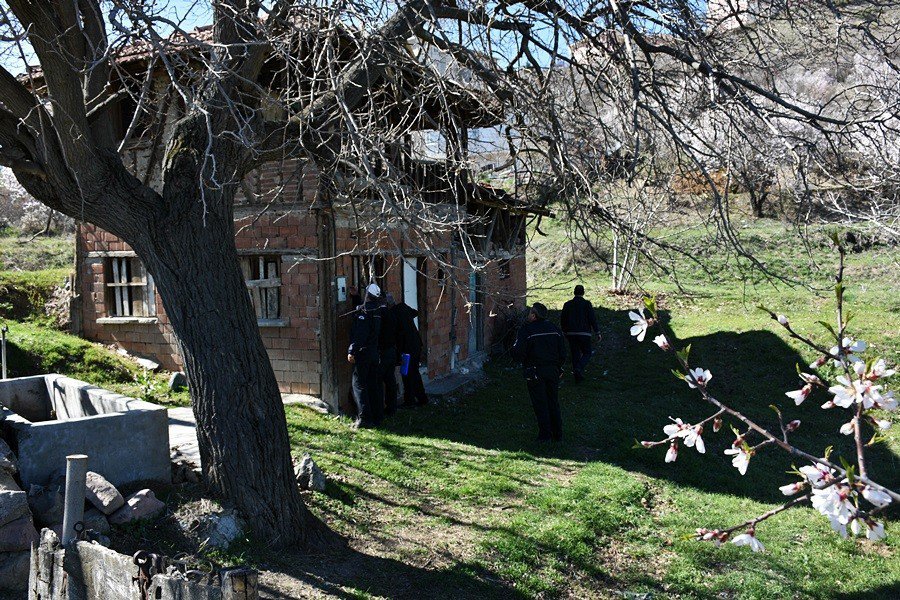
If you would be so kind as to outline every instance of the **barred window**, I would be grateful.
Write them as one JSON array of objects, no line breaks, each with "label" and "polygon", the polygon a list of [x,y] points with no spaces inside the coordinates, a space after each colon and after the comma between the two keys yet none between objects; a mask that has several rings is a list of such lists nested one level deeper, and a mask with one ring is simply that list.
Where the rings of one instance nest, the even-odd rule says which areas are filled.
[{"label": "barred window", "polygon": [[258,321],[271,321],[281,318],[281,305],[280,290],[282,285],[280,273],[280,258],[275,255],[257,255],[241,257],[241,267]]},{"label": "barred window", "polygon": [[106,291],[106,301],[107,313],[109,317],[149,317],[156,316],[156,301],[155,284],[151,275],[147,272],[142,263],[137,257],[112,257],[106,259],[104,267]]}]

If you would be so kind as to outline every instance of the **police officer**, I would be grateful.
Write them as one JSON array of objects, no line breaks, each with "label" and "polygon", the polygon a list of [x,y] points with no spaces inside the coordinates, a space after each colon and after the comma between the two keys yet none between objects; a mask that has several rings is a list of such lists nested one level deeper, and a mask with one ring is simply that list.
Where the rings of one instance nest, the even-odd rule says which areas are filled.
[{"label": "police officer", "polygon": [[585,291],[583,286],[579,284],[574,287],[574,297],[564,304],[561,315],[561,327],[568,341],[571,352],[574,380],[581,382],[584,378],[584,371],[593,353],[592,342],[593,335],[599,335],[599,330],[594,309],[590,301],[584,298]]},{"label": "police officer", "polygon": [[382,309],[380,301],[381,289],[373,283],[366,288],[366,300],[356,311],[351,331],[351,343],[348,350],[348,361],[353,364],[352,387],[358,411],[358,418],[354,425],[358,428],[373,427],[379,425],[383,415],[383,397],[381,391],[381,382],[379,362],[379,338],[382,316]]},{"label": "police officer", "polygon": [[565,341],[560,329],[547,320],[548,310],[542,303],[535,303],[530,310],[526,322],[520,329],[512,351],[513,356],[523,363],[527,386],[538,423],[539,432],[538,441],[560,441],[562,437],[562,427],[558,393],[561,369],[566,357]]}]

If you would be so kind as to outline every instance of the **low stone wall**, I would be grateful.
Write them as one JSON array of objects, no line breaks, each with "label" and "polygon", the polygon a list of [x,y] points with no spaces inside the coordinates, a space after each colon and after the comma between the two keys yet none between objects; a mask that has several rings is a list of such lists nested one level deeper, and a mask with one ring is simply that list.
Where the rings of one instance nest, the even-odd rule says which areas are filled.
[{"label": "low stone wall", "polygon": [[77,542],[65,548],[61,548],[57,536],[46,528],[41,534],[40,543],[33,546],[31,555],[28,591],[29,600],[242,600],[258,600],[257,572],[249,569],[232,569],[213,574],[214,584],[191,581],[161,557],[148,563],[148,568],[142,572],[132,558],[94,543]]},{"label": "low stone wall", "polygon": [[3,436],[18,456],[21,481],[25,487],[32,484],[43,485],[66,464],[65,457],[71,454],[85,454],[91,457],[89,469],[101,473],[116,486],[141,481],[169,481],[171,474],[168,433],[168,415],[163,407],[111,392],[86,383],[59,375],[48,375],[0,381],[0,416]]}]

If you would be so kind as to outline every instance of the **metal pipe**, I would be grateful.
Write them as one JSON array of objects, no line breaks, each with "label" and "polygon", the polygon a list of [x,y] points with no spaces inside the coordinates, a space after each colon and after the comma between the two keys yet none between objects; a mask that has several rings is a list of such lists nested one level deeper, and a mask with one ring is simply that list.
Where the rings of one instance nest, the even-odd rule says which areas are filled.
[{"label": "metal pipe", "polygon": [[4,323],[0,329],[0,364],[2,364],[2,372],[0,372],[0,379],[7,379],[7,356],[6,337],[8,330],[8,326]]},{"label": "metal pipe", "polygon": [[67,456],[66,480],[65,485],[65,499],[61,545],[65,546],[77,539],[76,524],[82,524],[84,511],[86,479],[88,456],[81,454]]}]

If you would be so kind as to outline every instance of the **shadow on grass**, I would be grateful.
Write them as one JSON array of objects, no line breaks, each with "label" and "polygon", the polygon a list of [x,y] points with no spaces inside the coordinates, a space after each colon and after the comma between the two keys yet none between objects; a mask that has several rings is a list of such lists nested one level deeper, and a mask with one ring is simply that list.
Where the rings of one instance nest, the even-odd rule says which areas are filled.
[{"label": "shadow on grass", "polygon": [[[533,455],[589,462],[600,461],[710,492],[734,494],[766,502],[782,501],[778,486],[793,480],[790,457],[779,449],[766,448],[754,457],[746,476],[739,477],[723,453],[735,437],[726,425],[719,433],[705,431],[706,455],[699,455],[694,449],[682,447],[676,464],[664,464],[665,446],[652,449],[634,448],[636,440],[663,439],[662,427],[674,416],[693,423],[716,411],[670,373],[675,361],[648,340],[640,344],[627,333],[631,323],[625,311],[597,310],[604,333],[584,382],[577,385],[567,373],[560,389],[565,441],[561,445],[547,447],[535,444],[536,425],[519,368],[504,357],[488,365],[489,384],[475,393],[450,404],[431,407],[408,419],[395,419],[387,428],[398,434],[440,438],[490,449],[527,452]],[[777,417],[769,405],[778,406],[786,420],[801,419],[801,428],[790,437],[793,444],[815,455],[822,455],[828,445],[834,445],[833,459],[843,456],[854,462],[852,438],[838,434],[839,426],[851,417],[846,409],[821,410],[828,394],[820,389],[798,408],[784,393],[801,387],[795,366],[806,364],[802,357],[774,333],[762,329],[741,333],[723,332],[682,340],[691,346],[691,364],[710,369],[713,374],[709,389],[713,395],[772,430],[778,431]],[[867,450],[869,472],[885,485],[896,487],[900,481],[897,457],[882,443]],[[736,420],[726,418],[726,423],[739,424]]]}]

